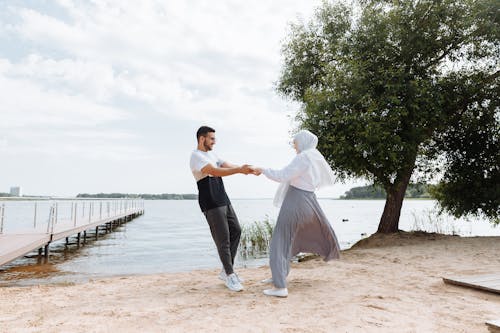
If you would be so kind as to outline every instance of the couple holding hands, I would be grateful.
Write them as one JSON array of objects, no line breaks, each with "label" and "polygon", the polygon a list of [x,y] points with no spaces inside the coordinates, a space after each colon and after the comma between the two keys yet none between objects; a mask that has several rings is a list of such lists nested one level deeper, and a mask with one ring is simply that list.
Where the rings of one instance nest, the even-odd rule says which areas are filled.
[{"label": "couple holding hands", "polygon": [[242,281],[233,268],[241,233],[239,222],[224,188],[222,177],[237,174],[264,174],[267,178],[280,183],[274,202],[280,209],[270,246],[270,265],[272,277],[262,282],[272,284],[274,288],[263,290],[267,296],[288,297],[286,279],[290,270],[290,262],[292,257],[300,252],[315,253],[321,255],[325,261],[339,258],[340,250],[337,238],[328,220],[318,202],[314,192],[317,188],[334,184],[334,173],[320,152],[316,148],[319,139],[312,133],[306,130],[299,131],[293,138],[293,145],[298,155],[283,169],[260,168],[247,165],[239,166],[220,159],[212,150],[215,143],[215,129],[203,125],[197,132],[198,148],[191,153],[190,167],[197,183],[199,194],[198,199],[200,207],[206,218],[223,267],[219,276],[230,290],[243,291]]}]

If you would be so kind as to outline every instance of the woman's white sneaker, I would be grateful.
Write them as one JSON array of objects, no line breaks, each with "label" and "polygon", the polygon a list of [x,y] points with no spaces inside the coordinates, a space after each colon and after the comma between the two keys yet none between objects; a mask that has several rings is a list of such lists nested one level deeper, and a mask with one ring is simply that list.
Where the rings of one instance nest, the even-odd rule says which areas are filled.
[{"label": "woman's white sneaker", "polygon": [[288,296],[288,292],[287,288],[275,288],[271,289],[267,289],[263,291],[265,295],[269,296],[282,297],[286,297]]},{"label": "woman's white sneaker", "polygon": [[260,281],[262,282],[260,283],[267,284],[271,284],[273,283],[273,279],[272,278],[268,278]]},{"label": "woman's white sneaker", "polygon": [[231,273],[233,274],[228,275],[226,279],[226,285],[230,290],[235,291],[242,291],[243,289],[243,287],[238,279],[238,278],[235,273]]}]

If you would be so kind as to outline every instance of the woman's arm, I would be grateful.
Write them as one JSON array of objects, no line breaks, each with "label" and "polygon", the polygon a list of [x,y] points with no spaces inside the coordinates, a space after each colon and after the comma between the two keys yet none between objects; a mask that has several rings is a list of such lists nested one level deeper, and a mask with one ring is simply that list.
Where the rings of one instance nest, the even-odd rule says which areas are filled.
[{"label": "woman's arm", "polygon": [[278,169],[262,168],[257,168],[256,171],[264,174],[268,178],[277,182],[287,182],[298,176],[307,169],[307,162],[302,155],[297,155],[291,162],[291,163],[282,169],[276,170]]}]

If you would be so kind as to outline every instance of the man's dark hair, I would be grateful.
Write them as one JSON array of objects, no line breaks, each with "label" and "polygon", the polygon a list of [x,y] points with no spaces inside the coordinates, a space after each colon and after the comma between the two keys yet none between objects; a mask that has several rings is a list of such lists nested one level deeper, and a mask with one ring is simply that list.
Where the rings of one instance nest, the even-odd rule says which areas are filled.
[{"label": "man's dark hair", "polygon": [[207,126],[202,126],[197,130],[196,137],[198,141],[200,137],[205,136],[209,133],[214,132],[216,131],[212,128]]}]

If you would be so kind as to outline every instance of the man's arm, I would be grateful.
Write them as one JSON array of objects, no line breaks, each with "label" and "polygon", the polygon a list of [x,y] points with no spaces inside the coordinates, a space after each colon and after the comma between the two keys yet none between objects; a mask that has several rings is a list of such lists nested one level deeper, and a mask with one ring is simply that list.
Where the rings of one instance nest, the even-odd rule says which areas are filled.
[{"label": "man's arm", "polygon": [[[217,177],[222,177],[231,175],[239,173],[246,174],[252,173],[252,170],[248,165],[238,166],[230,164],[226,164],[226,161],[222,166],[224,167],[215,167],[211,164],[207,164],[206,166],[201,169],[201,172]],[[225,167],[225,165],[229,165],[232,167]]]},{"label": "man's arm", "polygon": [[240,166],[233,164],[226,161],[224,161],[221,165],[222,168],[236,168]]}]

